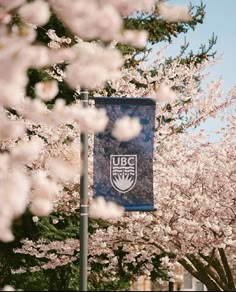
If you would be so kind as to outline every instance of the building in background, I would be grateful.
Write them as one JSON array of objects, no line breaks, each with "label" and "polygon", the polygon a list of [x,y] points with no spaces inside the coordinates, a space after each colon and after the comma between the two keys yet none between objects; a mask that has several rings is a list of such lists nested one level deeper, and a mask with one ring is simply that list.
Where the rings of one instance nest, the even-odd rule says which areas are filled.
[{"label": "building in background", "polygon": [[[203,283],[202,283],[182,268],[183,269],[178,269],[177,274],[176,281],[174,284],[174,291],[207,291],[207,289]],[[143,275],[142,275],[138,277],[136,281],[132,283],[130,290],[131,291],[169,291],[169,283],[165,281],[161,282],[153,282],[147,277]]]}]

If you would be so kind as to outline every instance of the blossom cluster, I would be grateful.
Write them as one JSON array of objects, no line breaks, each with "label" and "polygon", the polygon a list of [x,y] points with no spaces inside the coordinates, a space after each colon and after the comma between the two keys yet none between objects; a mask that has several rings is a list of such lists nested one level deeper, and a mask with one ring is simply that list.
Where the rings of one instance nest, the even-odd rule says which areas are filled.
[{"label": "blossom cluster", "polygon": [[[67,123],[78,123],[81,131],[96,132],[103,131],[107,123],[106,113],[102,110],[90,109],[84,109],[76,104],[67,107],[63,99],[57,99],[52,109],[47,108],[45,102],[53,100],[59,93],[57,81],[65,81],[75,90],[84,87],[95,89],[101,88],[106,80],[114,81],[121,77],[120,68],[123,63],[123,58],[118,50],[112,45],[105,46],[90,40],[99,39],[106,42],[112,41],[128,43],[138,47],[144,46],[147,42],[147,35],[146,31],[125,30],[123,26],[123,16],[139,11],[147,13],[154,10],[156,4],[154,0],[144,1],[110,1],[90,0],[86,2],[69,0],[69,2],[49,0],[37,0],[28,2],[23,0],[6,1],[0,0],[1,11],[0,28],[1,38],[0,59],[1,63],[0,74],[0,119],[1,151],[10,151],[1,154],[1,160],[7,162],[2,166],[1,179],[1,200],[6,208],[1,213],[1,240],[8,241],[13,239],[10,229],[12,220],[22,214],[30,201],[31,203],[31,211],[38,215],[48,215],[53,208],[52,201],[61,193],[61,187],[58,181],[70,180],[77,168],[62,159],[57,157],[46,158],[42,169],[35,167],[36,161],[50,144],[47,140],[28,136],[27,120],[36,123],[47,125],[53,129]],[[54,29],[49,29],[46,33],[50,40],[48,47],[37,42],[37,29],[48,23],[52,10],[75,36],[76,45],[69,37],[58,37]],[[35,84],[34,89],[37,98],[33,100],[26,95],[26,87],[29,81],[27,72],[31,68],[45,69],[49,73],[55,69],[59,77],[49,81],[41,81]],[[125,138],[127,140],[138,134],[141,128],[135,121],[133,133]],[[8,112],[9,107],[18,113],[22,118],[13,115]],[[68,64],[65,70],[59,69],[58,64]],[[15,16],[20,18],[19,24],[12,24]],[[9,194],[9,198],[5,198],[5,193]],[[52,78],[56,76],[52,73]],[[118,128],[117,133],[121,132]]]},{"label": "blossom cluster", "polygon": [[[170,272],[174,269],[175,261],[189,254],[199,251],[206,255],[214,248],[224,247],[227,251],[235,248],[236,240],[234,236],[235,216],[235,154],[235,116],[228,116],[228,124],[222,131],[222,137],[219,144],[211,143],[206,140],[207,136],[203,131],[197,134],[168,135],[155,152],[154,169],[154,196],[156,211],[147,214],[143,212],[124,212],[122,218],[115,218],[122,210],[110,208],[111,215],[105,209],[105,201],[100,199],[91,203],[91,217],[98,217],[108,220],[111,225],[107,228],[101,228],[97,224],[95,233],[89,235],[89,263],[101,261],[100,255],[107,254],[107,264],[105,270],[114,273],[118,260],[115,252],[122,244],[122,250],[128,253],[123,259],[124,267],[131,263],[136,267],[138,259],[145,262],[141,269],[143,273],[149,275],[153,268],[152,258],[155,254],[168,253],[174,253],[177,257],[166,264],[163,258],[163,264]],[[22,248],[16,251],[39,257],[39,251],[34,249],[35,242],[24,242]],[[54,262],[48,258],[50,267],[54,267],[64,264],[63,260]],[[69,200],[76,192],[71,187],[71,195],[63,196],[63,206],[65,209],[65,200]],[[89,164],[90,177],[92,177],[92,151],[90,151]],[[91,194],[93,181],[89,180]],[[73,212],[73,203],[67,206]],[[77,246],[75,258],[79,256]],[[30,243],[31,248],[29,252],[27,247]],[[157,132],[155,140],[159,141]],[[66,258],[64,263],[69,263]]]}]

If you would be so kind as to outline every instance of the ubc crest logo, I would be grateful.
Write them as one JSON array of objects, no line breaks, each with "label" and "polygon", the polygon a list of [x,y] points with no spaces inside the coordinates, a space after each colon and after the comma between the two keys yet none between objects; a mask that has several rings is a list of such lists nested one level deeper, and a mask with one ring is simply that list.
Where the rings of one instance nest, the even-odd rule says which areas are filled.
[{"label": "ubc crest logo", "polygon": [[110,180],[113,187],[118,191],[122,193],[125,193],[129,191],[135,186],[137,178],[137,155],[110,155]]}]

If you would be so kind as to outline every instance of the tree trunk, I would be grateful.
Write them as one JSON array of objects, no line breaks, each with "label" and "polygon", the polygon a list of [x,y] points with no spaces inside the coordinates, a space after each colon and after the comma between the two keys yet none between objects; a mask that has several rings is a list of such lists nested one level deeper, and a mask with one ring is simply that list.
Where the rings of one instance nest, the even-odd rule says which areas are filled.
[{"label": "tree trunk", "polygon": [[224,269],[227,277],[227,283],[230,290],[227,291],[236,291],[234,282],[232,273],[229,265],[228,262],[226,255],[223,249],[224,248],[219,248],[219,252]]},{"label": "tree trunk", "polygon": [[[218,259],[214,248],[210,256],[206,256],[199,254],[199,256],[193,255],[187,255],[186,258],[180,259],[179,262],[192,276],[196,278],[200,281],[207,287],[208,291],[236,291],[231,270],[228,263],[227,258],[223,249],[219,249],[220,260],[219,257]],[[207,264],[203,263],[202,258],[207,262]]]}]

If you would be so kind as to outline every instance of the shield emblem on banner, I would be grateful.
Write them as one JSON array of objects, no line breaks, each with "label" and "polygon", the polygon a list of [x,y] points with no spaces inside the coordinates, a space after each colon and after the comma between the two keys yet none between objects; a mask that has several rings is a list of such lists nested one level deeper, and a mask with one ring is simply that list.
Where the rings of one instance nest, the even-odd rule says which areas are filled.
[{"label": "shield emblem on banner", "polygon": [[125,193],[129,191],[135,186],[137,178],[137,155],[110,155],[110,180],[112,185],[117,191],[121,193]]}]

